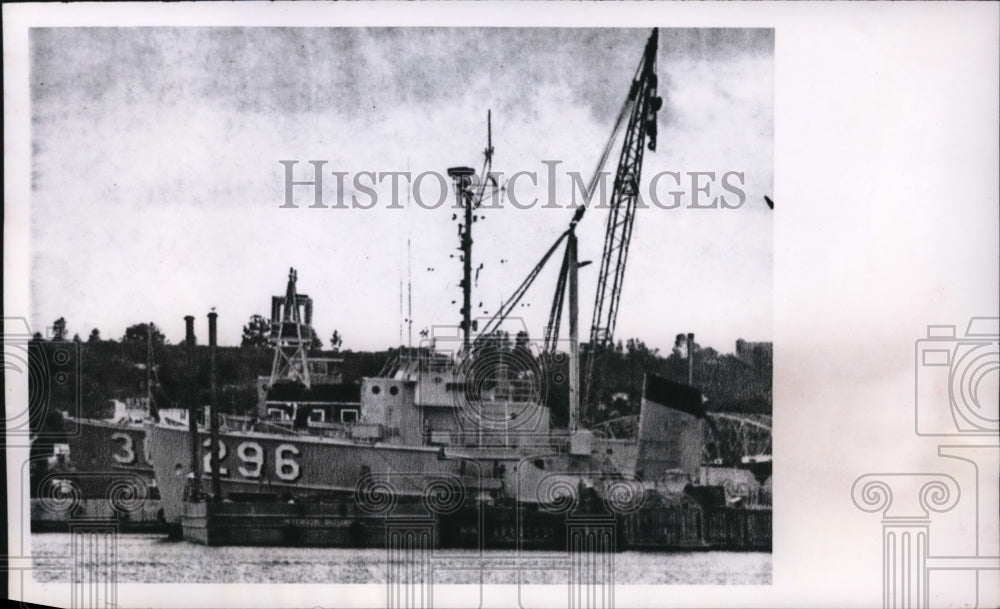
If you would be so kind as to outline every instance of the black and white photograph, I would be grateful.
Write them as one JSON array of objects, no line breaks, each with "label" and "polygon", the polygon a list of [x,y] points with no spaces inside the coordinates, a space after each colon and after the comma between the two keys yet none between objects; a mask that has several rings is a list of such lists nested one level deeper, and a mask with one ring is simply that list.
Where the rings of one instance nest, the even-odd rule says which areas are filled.
[{"label": "black and white photograph", "polygon": [[[6,174],[21,181],[6,191],[4,340],[7,399],[9,580],[12,597],[59,606],[572,607],[818,605],[832,598],[847,606],[924,607],[993,602],[1000,579],[995,517],[998,351],[997,288],[997,185],[977,172],[950,218],[915,196],[909,221],[884,208],[892,187],[862,193],[828,155],[857,168],[888,162],[887,180],[940,192],[938,141],[998,121],[988,102],[997,26],[937,47],[984,60],[948,94],[892,113],[876,91],[838,88],[822,61],[779,51],[782,40],[807,50],[822,20],[801,18],[785,30],[774,6],[755,19],[720,8],[586,7],[586,19],[557,8],[532,22],[498,5],[406,7],[414,22],[355,7],[248,3],[246,11],[163,5],[153,12],[22,11],[5,36],[5,123],[24,129],[7,146]],[[858,81],[894,65],[886,86],[920,90],[918,58],[894,64],[901,50],[845,46],[839,58]],[[959,275],[925,259],[935,227],[982,253]],[[826,561],[873,573],[866,590],[837,591],[807,561]],[[915,45],[930,17],[915,12],[893,36]],[[843,153],[855,117],[884,131]],[[968,151],[987,172],[999,163],[980,138]],[[875,139],[905,149],[897,167],[883,159]],[[860,531],[837,540],[825,510]],[[896,482],[920,499],[909,513],[893,495]],[[964,530],[972,516],[974,545],[929,529]],[[866,537],[865,562],[849,559],[851,536]],[[955,130],[922,120],[941,106]],[[841,18],[837,36],[871,35]],[[914,439],[905,449],[880,439],[903,434]],[[928,71],[946,73],[942,56],[931,56]],[[953,12],[957,24],[990,11]],[[941,253],[964,261],[962,247]]]},{"label": "black and white photograph", "polygon": [[[144,536],[119,538],[118,553],[144,560],[145,568],[119,571],[119,580],[199,582],[308,581],[366,583],[385,580],[384,548],[416,536],[427,552],[454,548],[454,563],[539,552],[623,552],[611,577],[643,583],[770,583],[771,515],[771,213],[773,114],[773,30],[761,29],[654,29],[549,28],[63,28],[32,30],[33,193],[32,216],[34,326],[52,328],[31,342],[46,364],[70,355],[66,383],[32,403],[43,406],[33,465],[32,522],[36,556],[64,551],[74,520],[101,517]],[[248,547],[209,569],[200,546]],[[540,583],[567,580],[562,558],[537,574]],[[272,566],[271,555],[311,568],[310,577]]]}]

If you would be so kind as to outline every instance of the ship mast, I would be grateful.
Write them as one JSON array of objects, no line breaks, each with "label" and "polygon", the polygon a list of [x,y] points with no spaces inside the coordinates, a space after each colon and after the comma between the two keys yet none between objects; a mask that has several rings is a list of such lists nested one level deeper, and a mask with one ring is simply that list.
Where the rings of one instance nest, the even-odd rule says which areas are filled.
[{"label": "ship mast", "polygon": [[578,221],[576,217],[571,224],[566,247],[566,262],[565,267],[568,271],[569,309],[569,345],[570,349],[569,368],[569,430],[574,433],[578,428],[580,421],[580,367],[578,325],[578,272],[579,266],[577,254],[577,238],[575,234],[575,227]]},{"label": "ship mast", "polygon": [[463,209],[462,221],[459,225],[460,246],[463,269],[462,279],[460,283],[463,292],[462,317],[461,325],[464,353],[468,354],[472,345],[471,334],[476,328],[472,320],[472,247],[473,243],[472,232],[472,224],[477,219],[473,212],[481,205],[488,185],[492,186],[491,194],[497,187],[496,181],[490,174],[493,153],[491,119],[491,111],[488,111],[488,142],[484,153],[484,163],[481,175],[476,179],[474,169],[464,166],[448,168],[448,175],[453,179],[456,195],[456,201]]},{"label": "ship mast", "polygon": [[463,304],[461,309],[462,319],[460,326],[463,338],[463,352],[468,352],[471,345],[471,279],[472,233],[473,201],[468,189],[475,171],[469,167],[461,166],[449,168],[447,173],[454,181],[457,203],[463,207],[464,213],[464,222],[459,224],[460,248],[462,252],[463,274],[460,284],[463,292]]}]

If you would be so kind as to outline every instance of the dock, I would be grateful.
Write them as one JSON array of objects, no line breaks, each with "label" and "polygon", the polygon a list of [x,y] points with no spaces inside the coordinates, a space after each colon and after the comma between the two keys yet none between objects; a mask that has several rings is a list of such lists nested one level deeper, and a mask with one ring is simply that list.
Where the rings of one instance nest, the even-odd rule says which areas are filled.
[{"label": "dock", "polygon": [[593,529],[610,533],[609,551],[772,551],[771,507],[730,507],[723,505],[703,505],[687,494],[670,504],[650,499],[639,509],[626,513],[614,513],[601,507],[563,512],[550,511],[535,505],[468,503],[446,513],[436,513],[419,501],[397,504],[390,513],[365,513],[349,500],[320,503],[280,502],[274,499],[213,502],[185,502],[182,526],[184,540],[210,546],[240,545],[259,546],[387,548],[391,529],[414,526],[429,533],[428,543],[435,549],[565,551],[576,532]]}]

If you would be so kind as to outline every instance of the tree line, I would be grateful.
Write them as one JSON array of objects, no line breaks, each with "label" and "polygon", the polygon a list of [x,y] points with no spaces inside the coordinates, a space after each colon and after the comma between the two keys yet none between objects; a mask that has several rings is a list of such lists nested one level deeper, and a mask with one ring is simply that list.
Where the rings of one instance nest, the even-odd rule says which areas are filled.
[{"label": "tree line", "polygon": [[[120,341],[126,343],[138,342],[145,343],[151,331],[154,344],[166,344],[165,336],[155,323],[149,322],[147,323],[138,323],[127,327]],[[65,317],[59,317],[50,328],[50,341],[59,342],[70,340],[77,343],[83,342],[79,334],[74,334],[72,339],[68,339],[68,325]],[[86,342],[90,344],[104,342],[99,329],[94,327],[89,334]],[[32,341],[41,341],[46,339],[39,331],[33,334]],[[113,339],[107,339],[113,343]]]},{"label": "tree line", "polygon": [[[254,314],[243,327],[240,347],[268,347],[271,330],[270,321],[262,315]],[[152,322],[134,324],[127,327],[119,342],[126,343],[146,343],[148,335],[152,332],[152,342],[157,345],[169,344],[163,332]],[[79,343],[83,342],[79,334],[74,334],[72,339],[68,339],[68,325],[65,317],[59,317],[50,328],[50,341],[59,342],[69,340]],[[329,340],[331,351],[339,351],[343,343],[343,338],[338,330],[334,330]],[[115,343],[114,339],[103,339],[98,328],[93,328],[89,334],[86,343],[93,344],[108,341]],[[321,351],[325,345],[313,328],[311,338],[310,350]],[[45,340],[45,337],[37,331],[32,338],[36,341]]]},{"label": "tree line", "polygon": [[[111,400],[146,396],[148,345],[152,344],[153,399],[160,409],[209,403],[208,347],[200,344],[191,354],[183,345],[170,345],[154,322],[130,325],[119,341],[101,339],[96,327],[85,342],[75,336],[67,342],[66,319],[60,318],[53,324],[50,341],[36,335],[29,345],[33,374],[31,403],[48,412],[64,411],[101,419],[111,415]],[[595,357],[596,377],[584,411],[592,413],[588,424],[639,413],[644,375],[655,374],[686,384],[688,372],[686,347],[681,340],[665,355],[633,337],[593,354],[586,343],[581,346],[582,370],[587,370],[590,358]],[[568,359],[563,353],[541,354],[526,333],[497,332],[476,342],[473,357],[490,365],[470,367],[470,385],[480,391],[505,392],[509,398],[518,387],[534,383],[542,388],[541,398],[551,409],[553,426],[564,426],[568,420]],[[728,412],[771,414],[771,349],[743,349],[744,353],[724,354],[694,343],[694,383],[708,399],[707,409]],[[257,404],[256,378],[269,375],[273,354],[269,347],[270,321],[256,314],[247,321],[239,347],[219,347],[217,352],[218,398],[220,411],[243,415],[254,411]],[[331,350],[322,351],[322,342],[314,335],[312,354],[336,355],[343,360],[342,371],[345,383],[358,383],[362,377],[378,375],[387,361],[400,354],[404,348],[370,351],[341,350],[342,338],[336,330],[330,338]],[[36,420],[45,422],[47,414]]]}]

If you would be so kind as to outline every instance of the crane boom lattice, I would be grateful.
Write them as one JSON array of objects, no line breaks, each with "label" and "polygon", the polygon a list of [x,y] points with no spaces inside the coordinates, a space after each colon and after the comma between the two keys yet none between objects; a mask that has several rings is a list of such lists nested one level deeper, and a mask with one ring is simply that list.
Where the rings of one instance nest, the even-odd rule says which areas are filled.
[{"label": "crane boom lattice", "polygon": [[659,33],[655,28],[647,43],[643,57],[629,93],[630,113],[614,182],[599,273],[590,337],[590,355],[584,396],[590,408],[597,402],[592,390],[595,384],[595,362],[600,352],[607,348],[613,341],[633,226],[644,152],[647,145],[650,150],[655,150],[657,133],[656,114],[662,105],[662,99],[657,96],[656,56]]}]

